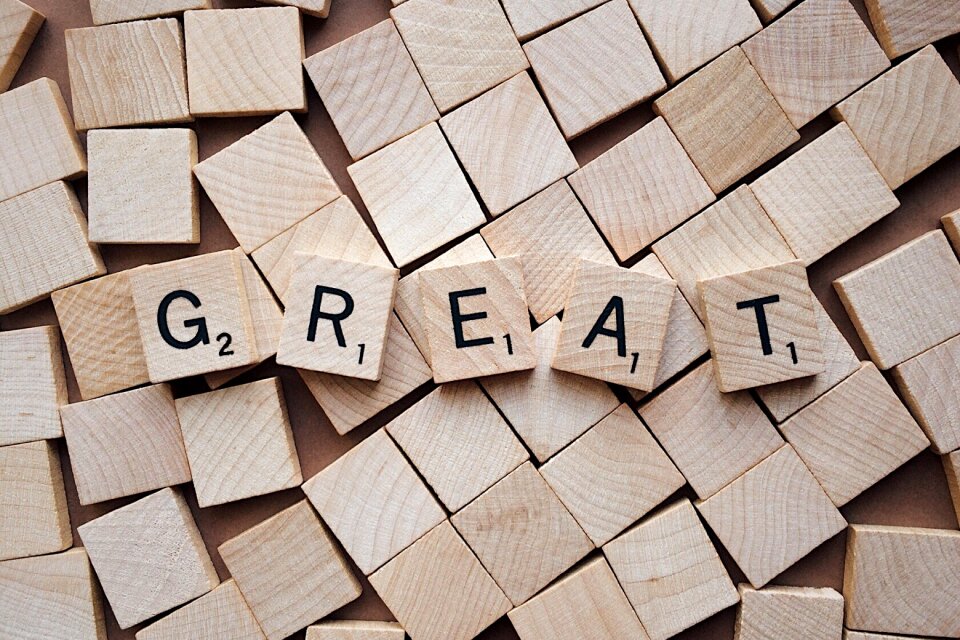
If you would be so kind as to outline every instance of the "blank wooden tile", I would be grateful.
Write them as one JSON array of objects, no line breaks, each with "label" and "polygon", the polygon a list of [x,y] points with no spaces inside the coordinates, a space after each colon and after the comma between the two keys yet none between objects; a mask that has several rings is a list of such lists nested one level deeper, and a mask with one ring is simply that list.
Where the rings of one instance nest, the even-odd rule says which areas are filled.
[{"label": "blank wooden tile", "polygon": [[300,13],[295,7],[271,7],[265,8],[225,9],[186,12],[184,16],[184,28],[186,40],[186,62],[191,114],[198,116],[229,116],[270,114],[288,110],[301,111],[306,110],[306,97],[301,64],[304,57],[304,44]]},{"label": "blank wooden tile", "polygon": [[0,446],[23,443],[38,440],[58,438],[62,436],[59,408],[68,403],[67,388],[57,328],[52,325],[0,332]]},{"label": "blank wooden tile", "polygon": [[928,0],[866,0],[865,5],[881,45],[888,56],[892,59],[960,31],[960,17],[950,4]]},{"label": "blank wooden tile", "polygon": [[891,368],[960,333],[960,317],[954,312],[960,304],[960,265],[942,231],[931,231],[868,264],[835,280],[834,285],[872,359],[881,370]]},{"label": "blank wooden tile", "polygon": [[510,602],[447,520],[443,522],[369,578],[374,589],[411,637],[417,640],[470,640],[512,608]]},{"label": "blank wooden tile", "polygon": [[748,392],[721,393],[717,388],[712,363],[708,361],[684,376],[639,409],[640,415],[700,498],[708,498],[782,446],[783,440]]},{"label": "blank wooden tile", "polygon": [[353,620],[338,620],[324,622],[307,628],[306,640],[404,640],[406,636],[403,628],[399,623],[393,622],[361,621]]},{"label": "blank wooden tile", "polygon": [[793,449],[786,445],[709,498],[696,504],[700,513],[754,587],[760,588],[822,543],[846,528],[847,523]]},{"label": "blank wooden tile", "polygon": [[740,47],[734,47],[656,100],[653,105],[654,111],[665,119],[713,191],[720,193],[798,140],[799,135]]},{"label": "blank wooden tile", "polygon": [[626,0],[612,0],[525,44],[523,48],[553,114],[566,138],[571,139],[631,108],[666,89],[666,83],[640,28],[633,16]]},{"label": "blank wooden tile", "polygon": [[811,264],[896,209],[900,203],[845,123],[841,123],[750,184],[759,201],[797,257]]},{"label": "blank wooden tile", "polygon": [[450,513],[457,511],[528,459],[529,455],[496,408],[473,381],[465,381],[441,386],[385,426],[386,430],[402,449]]},{"label": "blank wooden tile", "polygon": [[[188,104],[184,60],[184,43],[180,25],[175,18],[65,30],[65,35],[74,115],[78,130],[142,124],[178,123],[192,120]],[[152,46],[144,47],[143,42],[150,42]]]},{"label": "blank wooden tile", "polygon": [[[843,640],[903,640],[904,636],[897,636],[885,634],[877,634],[865,632],[853,631],[845,629],[843,633]],[[910,640],[934,640],[931,638],[921,638],[917,636],[912,636]]]},{"label": "blank wooden tile", "polygon": [[941,222],[945,232],[955,250],[960,250],[960,222],[960,210],[958,210],[946,215],[941,218]]},{"label": "blank wooden tile", "polygon": [[527,68],[529,64],[497,0],[409,0],[390,12],[393,19],[434,101],[441,112],[448,111]]},{"label": "blank wooden tile", "polygon": [[392,20],[385,20],[306,59],[304,65],[352,158],[357,160],[439,118],[439,114]]},{"label": "blank wooden tile", "polygon": [[524,72],[519,74],[469,103],[441,118],[440,125],[490,213],[495,217],[577,169],[578,164],[528,74]]},{"label": "blank wooden tile", "polygon": [[955,337],[893,368],[892,374],[902,397],[930,441],[932,450],[940,454],[945,454],[960,448],[960,375],[960,337]]},{"label": "blank wooden tile", "polygon": [[140,3],[131,3],[127,0],[90,0],[90,7],[94,24],[100,25],[104,24],[151,18],[179,13],[187,10],[212,8],[212,0],[151,0],[148,4]]},{"label": "blank wooden tile", "polygon": [[239,590],[234,580],[230,579],[200,598],[141,630],[136,635],[136,640],[176,640],[180,638],[228,637],[237,640],[261,640],[265,638],[253,614]]},{"label": "blank wooden tile", "polygon": [[17,0],[1,0],[0,5],[0,61],[0,92],[6,91],[9,87],[45,19],[43,15],[29,6]]},{"label": "blank wooden tile", "polygon": [[328,16],[332,0],[265,0],[264,4],[280,5],[297,7],[305,14],[321,18],[325,18]]},{"label": "blank wooden tile", "polygon": [[786,640],[840,640],[843,632],[844,600],[838,592],[829,588],[792,587],[771,586],[758,591],[746,585],[739,585],[741,604],[737,613],[734,640],[764,640],[770,638]]},{"label": "blank wooden tile", "polygon": [[0,560],[53,553],[67,548],[73,542],[57,447],[52,439],[9,446],[0,447]]},{"label": "blank wooden tile", "polygon": [[941,457],[942,463],[946,477],[951,498],[956,515],[960,520],[960,450],[957,450]]},{"label": "blank wooden tile", "polygon": [[218,551],[268,640],[280,640],[359,597],[362,589],[343,555],[307,501],[303,500],[219,545]]},{"label": "blank wooden tile", "polygon": [[558,25],[602,3],[604,0],[545,0],[540,2],[532,3],[525,0],[502,0],[502,4],[515,33],[520,40],[526,40]]},{"label": "blank wooden tile", "polygon": [[694,509],[688,500],[684,499],[656,513],[603,547],[603,552],[640,619],[651,640],[663,640],[689,628],[718,612],[737,603],[739,596]]},{"label": "blank wooden tile", "polygon": [[368,576],[443,520],[445,516],[440,506],[385,431],[379,430],[304,483],[303,490],[359,568]]},{"label": "blank wooden tile", "polygon": [[793,4],[796,0],[750,0],[762,20],[766,23],[771,21]]},{"label": "blank wooden tile", "polygon": [[847,551],[843,589],[846,605],[846,625],[853,629],[915,635],[954,637],[960,636],[960,602],[946,594],[956,593],[958,576],[960,572],[960,533],[954,531],[854,524],[850,528],[847,538]]},{"label": "blank wooden tile", "polygon": [[618,638],[630,638],[634,640],[648,640],[648,636],[606,561],[601,557],[592,560],[564,576],[548,588],[508,614],[509,618],[521,640],[578,640],[591,637]]}]

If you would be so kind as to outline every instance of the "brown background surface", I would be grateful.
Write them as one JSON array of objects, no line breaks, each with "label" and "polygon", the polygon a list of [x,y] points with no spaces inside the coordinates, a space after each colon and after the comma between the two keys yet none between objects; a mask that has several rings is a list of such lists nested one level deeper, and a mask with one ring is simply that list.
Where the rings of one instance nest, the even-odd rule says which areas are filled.
[{"label": "brown background surface", "polygon": [[[939,217],[960,207],[960,152],[955,152],[895,192],[902,206],[894,213],[813,265],[809,271],[812,287],[861,358],[868,358],[831,285],[832,280],[939,226]],[[957,529],[957,524],[939,459],[928,450],[842,509],[849,522]],[[429,391],[429,385],[345,437],[338,436],[293,369],[277,367],[271,360],[238,379],[245,382],[278,374],[282,379],[304,477],[310,477]],[[25,0],[48,17],[12,86],[18,86],[43,76],[57,80],[69,105],[70,92],[63,29],[92,25],[87,0]],[[217,552],[217,545],[304,497],[299,489],[200,510],[190,484],[183,488],[222,579],[229,576]],[[236,242],[206,196],[202,195],[202,243],[198,246],[100,247],[109,272],[237,246]],[[389,17],[390,0],[334,0],[329,19],[304,18],[307,56]],[[296,116],[344,191],[367,216],[345,169],[351,160],[316,93],[308,81],[309,113]],[[773,581],[777,584],[842,587],[845,533],[830,540]],[[653,118],[649,105],[642,105],[572,142],[573,152],[583,165]],[[206,119],[196,121],[201,161],[266,122],[269,118]],[[81,508],[64,446],[61,440],[61,456],[73,528],[135,499],[128,498]],[[724,640],[732,638],[735,608],[730,608],[677,637],[686,640]],[[391,615],[365,580],[361,598],[333,614],[337,618],[391,619]],[[45,301],[0,318],[0,330],[57,323],[51,303]],[[786,156],[833,125],[828,116],[822,116],[801,130],[802,139]],[[936,45],[954,72],[958,74],[957,44],[960,40],[956,35]],[[479,637],[487,639],[517,638],[505,617]],[[132,639],[137,628],[121,631],[108,607],[108,635],[111,640]],[[185,380],[173,386],[177,397],[206,390],[201,380]],[[258,5],[254,2],[240,0],[214,0],[218,9]],[[734,563],[718,544],[721,555],[736,582],[744,579]],[[72,403],[80,400],[64,347]],[[86,182],[82,180],[75,183],[85,208]],[[861,0],[853,2],[866,21]]]}]

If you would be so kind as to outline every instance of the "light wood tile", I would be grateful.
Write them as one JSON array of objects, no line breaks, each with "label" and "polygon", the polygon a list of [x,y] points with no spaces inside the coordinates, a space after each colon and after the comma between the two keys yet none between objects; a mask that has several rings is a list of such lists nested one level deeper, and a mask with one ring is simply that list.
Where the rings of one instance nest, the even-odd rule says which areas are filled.
[{"label": "light wood tile", "polygon": [[182,12],[187,10],[212,8],[212,0],[151,0],[148,4],[140,3],[132,3],[127,0],[90,0],[90,7],[94,24],[99,25],[158,17]]},{"label": "light wood tile", "polygon": [[904,400],[930,441],[932,450],[940,454],[945,454],[960,448],[960,378],[957,374],[960,369],[960,337],[955,337],[891,369],[892,376]]},{"label": "light wood tile", "polygon": [[305,14],[320,18],[324,18],[328,17],[330,8],[333,0],[264,0],[265,5],[266,4],[297,7]]},{"label": "light wood tile", "polygon": [[44,22],[45,18],[42,14],[31,7],[17,0],[1,0],[0,5],[0,61],[0,92],[6,91],[12,82],[37,33]]},{"label": "light wood tile", "polygon": [[797,1],[795,0],[750,0],[762,20],[766,23],[771,21],[783,12],[789,7]]},{"label": "light wood tile", "polygon": [[734,640],[762,640],[770,638],[785,640],[840,640],[843,632],[844,600],[840,594],[831,588],[791,587],[771,586],[758,591],[746,585],[739,585],[741,604],[737,613]]},{"label": "light wood tile", "polygon": [[945,232],[951,243],[956,251],[960,250],[960,209],[946,215],[941,218],[941,222]]},{"label": "light wood tile", "polygon": [[136,640],[176,640],[187,637],[198,638],[220,637],[235,640],[264,640],[264,635],[234,580],[230,579],[200,598],[141,630],[136,635]]},{"label": "light wood tile", "polygon": [[[601,4],[604,0],[544,0],[540,2],[533,3],[526,0],[502,0],[502,4],[514,31],[520,40],[526,40],[563,23],[573,17]],[[393,1],[398,4],[397,0]]]},{"label": "light wood tile", "polygon": [[0,446],[63,437],[59,409],[68,402],[66,381],[57,328],[52,325],[0,332]]},{"label": "light wood tile", "polygon": [[887,55],[892,59],[960,31],[960,17],[951,5],[933,0],[866,0],[865,5],[879,40]]},{"label": "light wood tile", "polygon": [[307,628],[306,640],[404,640],[406,636],[403,628],[399,623],[393,622],[361,621],[349,620],[326,621]]}]

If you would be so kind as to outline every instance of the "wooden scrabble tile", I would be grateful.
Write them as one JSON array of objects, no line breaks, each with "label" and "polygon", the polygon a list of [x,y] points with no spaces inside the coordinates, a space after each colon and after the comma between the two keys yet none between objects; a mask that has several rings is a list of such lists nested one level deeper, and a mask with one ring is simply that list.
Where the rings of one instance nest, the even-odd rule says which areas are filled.
[{"label": "wooden scrabble tile", "polygon": [[505,258],[424,271],[420,277],[424,311],[424,325],[430,349],[434,380],[439,383],[535,368],[536,362],[528,311],[523,289],[523,279],[520,260],[516,258]]},{"label": "wooden scrabble tile", "polygon": [[841,123],[750,184],[759,201],[797,257],[811,264],[896,209],[900,203],[845,123]]},{"label": "wooden scrabble tile", "polygon": [[473,381],[465,381],[441,386],[386,425],[385,429],[401,448],[449,511],[456,512],[528,459],[529,455],[496,408]]},{"label": "wooden scrabble tile", "polygon": [[0,563],[0,606],[3,610],[5,634],[13,638],[73,638],[77,640],[107,640],[99,589],[95,585],[90,563],[84,548],[75,548],[59,554],[12,560]]},{"label": "wooden scrabble tile", "polygon": [[131,285],[150,381],[159,382],[251,364],[259,360],[238,253],[231,251],[221,251],[135,269],[131,274]]},{"label": "wooden scrabble tile", "polygon": [[265,4],[290,6],[299,8],[304,14],[311,15],[315,17],[324,18],[328,16],[332,0],[264,0]]},{"label": "wooden scrabble tile", "polygon": [[307,501],[303,500],[220,545],[218,551],[268,640],[280,640],[359,597],[362,588],[341,552]]},{"label": "wooden scrabble tile", "polygon": [[73,542],[57,447],[52,439],[9,446],[0,447],[0,560],[53,553],[68,548]]},{"label": "wooden scrabble tile", "polygon": [[11,83],[45,19],[43,15],[29,6],[17,0],[1,0],[0,5],[0,61],[0,92],[6,91]]},{"label": "wooden scrabble tile", "polygon": [[653,102],[654,111],[665,119],[713,191],[720,193],[798,140],[799,135],[740,47],[734,47]]},{"label": "wooden scrabble tile", "polygon": [[781,19],[770,25],[741,45],[745,54],[784,111],[794,127],[800,128],[889,67],[890,63],[853,6],[846,0],[805,0]]},{"label": "wooden scrabble tile", "polygon": [[638,410],[642,418],[700,498],[709,497],[782,446],[783,440],[748,392],[721,393],[717,388],[712,363],[706,362],[684,376]]},{"label": "wooden scrabble tile", "polygon": [[439,114],[392,20],[385,20],[306,59],[304,65],[352,158],[357,160],[439,118]]},{"label": "wooden scrabble tile", "polygon": [[688,500],[684,499],[651,516],[603,547],[604,553],[651,640],[664,640],[737,603],[740,598],[693,507]]},{"label": "wooden scrabble tile", "polygon": [[378,231],[395,263],[402,267],[483,224],[486,219],[439,127],[432,123],[351,165],[347,169]]},{"label": "wooden scrabble tile", "polygon": [[52,325],[33,328],[0,332],[0,446],[62,437],[59,408],[68,403],[67,388],[57,328]]},{"label": "wooden scrabble tile", "polygon": [[406,631],[416,640],[470,640],[512,608],[510,602],[457,533],[449,522],[445,520],[369,578],[371,585]]},{"label": "wooden scrabble tile", "polygon": [[626,260],[677,226],[714,201],[715,196],[662,117],[657,118],[570,176],[570,184],[620,259]]},{"label": "wooden scrabble tile", "polygon": [[677,290],[675,281],[617,267],[580,260],[566,301],[560,335],[552,363],[553,368],[641,390],[652,390],[665,340],[670,310]]},{"label": "wooden scrabble tile", "polygon": [[607,562],[600,556],[570,572],[544,591],[508,613],[509,618],[521,640],[577,640],[590,637],[629,638],[636,640],[650,640]]},{"label": "wooden scrabble tile", "polygon": [[942,231],[932,231],[834,281],[834,286],[874,362],[881,369],[888,369],[909,359],[960,333],[960,319],[955,312],[960,304],[960,265]]},{"label": "wooden scrabble tile", "polygon": [[960,378],[957,374],[960,369],[960,337],[955,337],[891,369],[892,376],[905,402],[930,441],[932,450],[941,455],[960,449]]},{"label": "wooden scrabble tile", "polygon": [[949,491],[956,515],[960,520],[960,450],[957,450],[941,457],[942,463],[947,480]]},{"label": "wooden scrabble tile", "polygon": [[846,528],[847,523],[790,445],[786,445],[715,494],[697,504],[699,512],[755,588],[760,588],[822,543]]},{"label": "wooden scrabble tile", "polygon": [[[184,28],[186,39],[186,62],[191,114],[198,116],[218,116],[259,115],[287,111],[305,111],[306,96],[301,65],[304,57],[304,44],[300,13],[295,7],[268,7],[264,8],[226,9],[187,12],[184,16]],[[284,165],[295,166],[293,157],[287,156]]]},{"label": "wooden scrabble tile", "polygon": [[390,13],[433,99],[442,114],[491,88],[527,68],[529,64],[497,0],[409,0],[401,6],[392,9]]},{"label": "wooden scrabble tile", "polygon": [[960,572],[960,534],[956,531],[852,524],[848,533],[843,593],[846,605],[846,625],[853,629],[915,635],[954,637],[960,636],[960,601],[944,595],[956,593],[957,577]]},{"label": "wooden scrabble tile", "polygon": [[[905,636],[897,636],[885,634],[878,634],[847,630],[849,629],[844,629],[843,636],[843,640],[904,640]],[[931,638],[921,638],[913,635],[910,640],[934,640]]]},{"label": "wooden scrabble tile", "polygon": [[616,116],[666,89],[666,83],[639,26],[633,16],[626,0],[612,0],[525,44],[523,48],[553,114],[566,138],[571,139]]},{"label": "wooden scrabble tile", "polygon": [[90,7],[94,24],[98,25],[157,17],[175,14],[187,10],[212,8],[212,0],[152,0],[148,3],[131,3],[127,0],[90,0]]},{"label": "wooden scrabble tile", "polygon": [[[74,115],[78,130],[145,124],[178,123],[192,120],[187,98],[187,84],[184,63],[184,43],[180,25],[176,19],[168,18],[66,30],[65,35]],[[143,42],[150,42],[152,46],[144,47]]]},{"label": "wooden scrabble tile", "polygon": [[69,179],[83,175],[86,171],[86,158],[58,85],[48,78],[42,78],[17,88],[0,94],[0,138],[5,141],[0,150],[0,202],[60,179]]},{"label": "wooden scrabble tile", "polygon": [[176,409],[200,507],[206,507],[299,486],[302,482],[300,466],[279,378],[271,378],[229,388],[177,399]]},{"label": "wooden scrabble tile", "polygon": [[[445,516],[440,506],[385,431],[379,430],[303,484],[303,491],[362,572],[368,576],[443,520]],[[384,536],[383,531],[390,531],[390,536]]]},{"label": "wooden scrabble tile", "polygon": [[770,22],[793,4],[796,0],[750,0],[754,8],[765,23]]},{"label": "wooden scrabble tile", "polygon": [[960,222],[960,210],[958,210],[946,215],[941,218],[941,222],[945,232],[955,250],[960,250]]},{"label": "wooden scrabble tile", "polygon": [[240,640],[263,640],[265,637],[234,580],[230,579],[203,596],[137,632],[135,640],[176,640],[180,638],[228,637]]},{"label": "wooden scrabble tile", "polygon": [[527,461],[450,518],[452,523],[514,605],[520,605],[591,551],[593,546],[583,531],[531,463]]},{"label": "wooden scrabble tile", "polygon": [[687,482],[630,407],[624,403],[540,468],[540,473],[597,547],[603,545],[654,508]]},{"label": "wooden scrabble tile", "polygon": [[960,31],[960,18],[949,4],[928,0],[866,0],[865,5],[881,45],[888,56],[892,59]]},{"label": "wooden scrabble tile", "polygon": [[341,195],[340,189],[304,132],[289,113],[283,113],[250,134],[196,165],[194,173],[243,249],[250,253]]},{"label": "wooden scrabble tile", "polygon": [[533,3],[523,0],[502,0],[502,4],[515,33],[520,40],[526,40],[559,25],[573,17],[601,4],[604,0],[549,0]]},{"label": "wooden scrabble tile", "polygon": [[531,370],[483,378],[478,381],[537,459],[542,462],[570,443],[617,407],[620,402],[609,387],[601,381],[552,369],[551,363],[560,332],[560,319],[553,317],[533,332],[534,345],[538,364]]},{"label": "wooden scrabble tile", "polygon": [[277,358],[278,364],[316,371],[376,381],[381,377],[388,326],[391,317],[398,276],[396,269],[302,253],[297,253],[293,259],[298,263],[287,291],[287,301]]},{"label": "wooden scrabble tile", "polygon": [[406,636],[403,628],[399,623],[393,622],[362,621],[354,620],[337,620],[322,622],[308,628],[306,635],[307,640],[404,640]]},{"label": "wooden scrabble tile", "polygon": [[734,640],[762,640],[770,638],[778,638],[784,640],[840,640],[843,631],[844,603],[843,597],[832,588],[789,587],[773,586],[760,590],[741,584],[738,588],[741,600],[736,619]]},{"label": "wooden scrabble tile", "polygon": [[834,118],[846,122],[891,189],[896,189],[960,145],[960,123],[949,115],[960,110],[960,83],[932,45],[928,46],[838,104],[831,112]]},{"label": "wooden scrabble tile", "polygon": [[498,257],[518,256],[522,262],[525,292],[530,311],[538,323],[543,323],[563,309],[578,258],[615,266],[616,261],[565,180],[560,180],[481,229],[481,235]]}]

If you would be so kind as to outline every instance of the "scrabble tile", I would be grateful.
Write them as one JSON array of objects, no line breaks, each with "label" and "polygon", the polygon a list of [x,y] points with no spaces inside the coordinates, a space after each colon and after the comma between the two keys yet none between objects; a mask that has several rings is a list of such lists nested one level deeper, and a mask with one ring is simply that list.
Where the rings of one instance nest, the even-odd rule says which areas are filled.
[{"label": "scrabble tile", "polygon": [[250,364],[259,361],[238,254],[232,251],[220,251],[137,269],[131,272],[131,285],[150,381],[158,382]]},{"label": "scrabble tile", "polygon": [[502,0],[502,4],[514,31],[520,40],[526,40],[563,23],[573,17],[601,4],[604,0],[549,0],[533,3],[523,0]]},{"label": "scrabble tile", "polygon": [[706,498],[712,495],[781,447],[783,439],[747,392],[722,393],[717,389],[712,362],[706,362],[678,380],[653,399],[640,407],[639,412],[643,420],[683,474],[699,497]]},{"label": "scrabble tile", "polygon": [[960,333],[960,319],[955,312],[960,302],[960,266],[943,233],[939,231],[932,231],[834,281],[834,286],[874,362],[881,369],[888,369],[913,357]]},{"label": "scrabble tile", "polygon": [[783,12],[795,2],[795,0],[751,0],[752,4],[762,20],[766,23],[771,21]]},{"label": "scrabble tile", "polygon": [[277,358],[278,364],[316,371],[376,381],[380,379],[384,357],[384,349],[398,278],[397,269],[301,253],[294,255],[294,261],[298,263],[287,291],[287,301]]},{"label": "scrabble tile", "polygon": [[[905,636],[897,636],[885,634],[878,634],[855,631],[845,629],[843,633],[843,640],[903,640]],[[921,638],[913,635],[910,640],[934,640],[931,638]]]},{"label": "scrabble tile", "polygon": [[941,220],[942,225],[946,234],[954,248],[956,251],[960,245],[960,209],[942,217]]},{"label": "scrabble tile", "polygon": [[218,551],[268,640],[280,640],[359,597],[363,590],[339,549],[307,501],[303,500],[219,545]]},{"label": "scrabble tile", "polygon": [[33,328],[0,332],[0,446],[62,437],[59,408],[68,402],[66,382],[57,328],[52,325]]},{"label": "scrabble tile", "polygon": [[6,91],[9,87],[45,19],[43,15],[29,6],[17,0],[1,0],[0,5],[0,36],[0,92]]},{"label": "scrabble tile", "polygon": [[592,560],[571,572],[533,598],[508,613],[509,618],[521,640],[577,640],[590,637],[627,638],[638,640],[650,640],[606,561],[601,557]]},{"label": "scrabble tile", "polygon": [[60,179],[71,179],[83,175],[87,170],[85,154],[77,136],[72,120],[57,83],[47,78],[42,78],[0,94],[0,136],[5,142],[0,149],[0,202]]},{"label": "scrabble tile", "polygon": [[340,196],[340,189],[304,132],[289,113],[284,113],[196,166],[194,173],[243,249],[249,253],[293,226]]},{"label": "scrabble tile", "polygon": [[551,363],[560,332],[560,320],[554,317],[536,329],[533,334],[537,363],[535,369],[484,378],[477,380],[537,459],[542,462],[549,458],[606,416],[619,405],[618,399],[608,386],[601,381],[552,369]]},{"label": "scrabble tile", "polygon": [[597,547],[605,544],[662,502],[687,482],[630,407],[623,404],[540,468],[540,473]]},{"label": "scrabble tile", "polygon": [[98,25],[157,17],[179,13],[187,10],[212,8],[212,0],[151,0],[150,4],[136,3],[131,3],[127,0],[90,0],[90,7],[94,24]]},{"label": "scrabble tile", "polygon": [[212,506],[298,486],[303,482],[280,379],[275,377],[207,393],[176,399],[176,409],[200,507]]},{"label": "scrabble tile", "polygon": [[482,228],[480,234],[498,257],[518,256],[522,262],[525,294],[531,313],[538,323],[543,323],[563,309],[578,258],[615,266],[616,261],[565,180],[560,180]]},{"label": "scrabble tile", "polygon": [[528,453],[494,406],[473,381],[465,381],[441,386],[385,426],[386,430],[401,448],[449,511],[456,512],[529,458]]},{"label": "scrabble tile", "polygon": [[706,5],[693,0],[665,3],[654,0],[630,0],[630,6],[651,42],[653,51],[663,68],[669,81],[675,83],[684,76],[761,30],[761,25],[748,0],[724,0]]},{"label": "scrabble tile", "polygon": [[940,454],[945,454],[960,448],[960,378],[960,337],[954,337],[892,369],[892,375],[902,397],[930,441],[932,450]]},{"label": "scrabble tile", "polygon": [[956,515],[960,520],[960,450],[942,456],[941,459],[948,484],[948,488]]},{"label": "scrabble tile", "polygon": [[63,406],[61,416],[75,482],[81,505],[86,505],[185,483],[191,481],[191,470],[184,447],[173,395],[168,385],[160,384]]},{"label": "scrabble tile", "polygon": [[359,621],[349,620],[325,621],[307,628],[306,640],[404,640],[406,636],[403,628],[399,623],[393,622]]},{"label": "scrabble tile", "polygon": [[844,599],[839,593],[829,588],[791,587],[772,586],[758,591],[746,585],[739,585],[741,603],[737,613],[734,640],[763,640],[769,638],[779,638],[783,640],[840,640],[843,631]]},{"label": "scrabble tile", "polygon": [[846,528],[847,523],[792,448],[786,445],[715,494],[697,504],[699,512],[755,588],[760,588],[822,543]]},{"label": "scrabble tile", "polygon": [[566,138],[571,139],[616,116],[666,89],[666,83],[643,34],[632,15],[626,0],[612,0],[525,44],[523,48],[551,110]]},{"label": "scrabble tile", "polygon": [[570,176],[571,185],[620,259],[625,261],[714,201],[715,196],[663,119],[657,118]]},{"label": "scrabble tile", "polygon": [[932,45],[928,46],[838,104],[831,112],[834,118],[846,122],[891,189],[895,189],[927,168],[960,145],[960,124],[948,114],[960,111],[960,83]]},{"label": "scrabble tile", "polygon": [[385,20],[306,59],[304,65],[352,158],[357,160],[439,118],[439,114],[392,20]]},{"label": "scrabble tile", "polygon": [[960,571],[960,533],[954,531],[854,524],[848,531],[846,565],[843,590],[846,606],[846,625],[853,629],[915,635],[955,637],[960,636],[960,602],[945,595],[956,593],[957,576]]},{"label": "scrabble tile", "polygon": [[[191,114],[198,116],[220,116],[259,115],[287,111],[305,111],[306,96],[301,65],[304,55],[304,42],[299,10],[293,7],[267,7],[248,9],[224,9],[188,12],[183,16],[186,41],[186,62]],[[293,157],[287,156],[286,166],[295,166]]]},{"label": "scrabble tile", "polygon": [[227,637],[239,640],[261,640],[265,638],[254,616],[239,590],[234,580],[230,579],[198,599],[139,631],[136,635],[136,640],[174,640],[187,637]]},{"label": "scrabble tile", "polygon": [[664,118],[714,193],[720,193],[800,139],[799,135],[740,47],[734,47],[653,102],[654,111]]},{"label": "scrabble tile", "polygon": [[[177,19],[169,18],[66,30],[65,34],[73,107],[77,129],[83,131],[90,129],[132,125],[180,123],[192,120],[188,104],[184,60],[184,39]],[[150,47],[141,46],[144,41],[152,43]]]},{"label": "scrabble tile", "polygon": [[446,112],[480,94],[528,67],[528,62],[497,0],[409,0],[389,12],[434,101],[441,112]]},{"label": "scrabble tile", "polygon": [[59,554],[5,561],[0,566],[0,606],[3,610],[5,634],[13,638],[74,638],[78,640],[106,640],[106,634],[100,593],[94,582],[92,569],[85,550],[80,547]]},{"label": "scrabble tile", "polygon": [[265,4],[279,5],[297,7],[305,14],[320,18],[327,18],[332,0],[265,0]]},{"label": "scrabble tile", "polygon": [[485,222],[485,218],[450,148],[438,126],[432,123],[372,154],[347,168],[348,172],[393,260],[398,266],[403,267],[452,240],[475,229]]},{"label": "scrabble tile", "polygon": [[664,640],[737,603],[740,598],[693,507],[688,500],[684,499],[656,513],[603,547],[603,552],[651,640]]},{"label": "scrabble tile", "polygon": [[805,0],[781,19],[770,25],[741,45],[745,54],[784,111],[795,128],[801,127],[888,68],[890,63],[853,7],[847,0]]},{"label": "scrabble tile", "polygon": [[552,366],[557,369],[641,390],[652,389],[666,335],[667,324],[677,288],[674,281],[614,266],[608,266],[581,260],[578,264],[565,306],[563,321]]},{"label": "scrabble tile", "polygon": [[900,203],[845,123],[841,123],[753,182],[751,186],[759,201],[797,257],[811,264],[896,209]]},{"label": "scrabble tile", "polygon": [[138,244],[149,243],[200,243],[199,200],[192,170],[197,161],[197,137],[192,129],[128,129],[91,131],[87,137],[88,159],[88,209],[90,241],[100,243]]},{"label": "scrabble tile", "polygon": [[509,601],[448,521],[444,521],[369,578],[374,589],[410,636],[419,640],[470,640],[512,608]]},{"label": "scrabble tile", "polygon": [[523,289],[523,279],[520,261],[514,257],[424,271],[420,278],[424,310],[424,323],[430,349],[434,380],[439,383],[535,368],[536,362],[528,311]]},{"label": "scrabble tile", "polygon": [[888,56],[892,59],[960,31],[960,18],[949,4],[928,0],[866,0],[865,5],[881,45]]},{"label": "scrabble tile", "polygon": [[[368,576],[444,519],[444,512],[385,431],[379,430],[304,483],[303,491],[360,569]],[[383,530],[391,532],[389,536],[382,535]],[[371,474],[370,469],[377,469],[377,474]]]},{"label": "scrabble tile", "polygon": [[577,169],[577,163],[528,74],[521,73],[440,119],[440,125],[487,208],[494,217],[502,213]]},{"label": "scrabble tile", "polygon": [[57,447],[52,439],[9,446],[0,447],[0,560],[53,553],[68,548],[73,542]]}]

